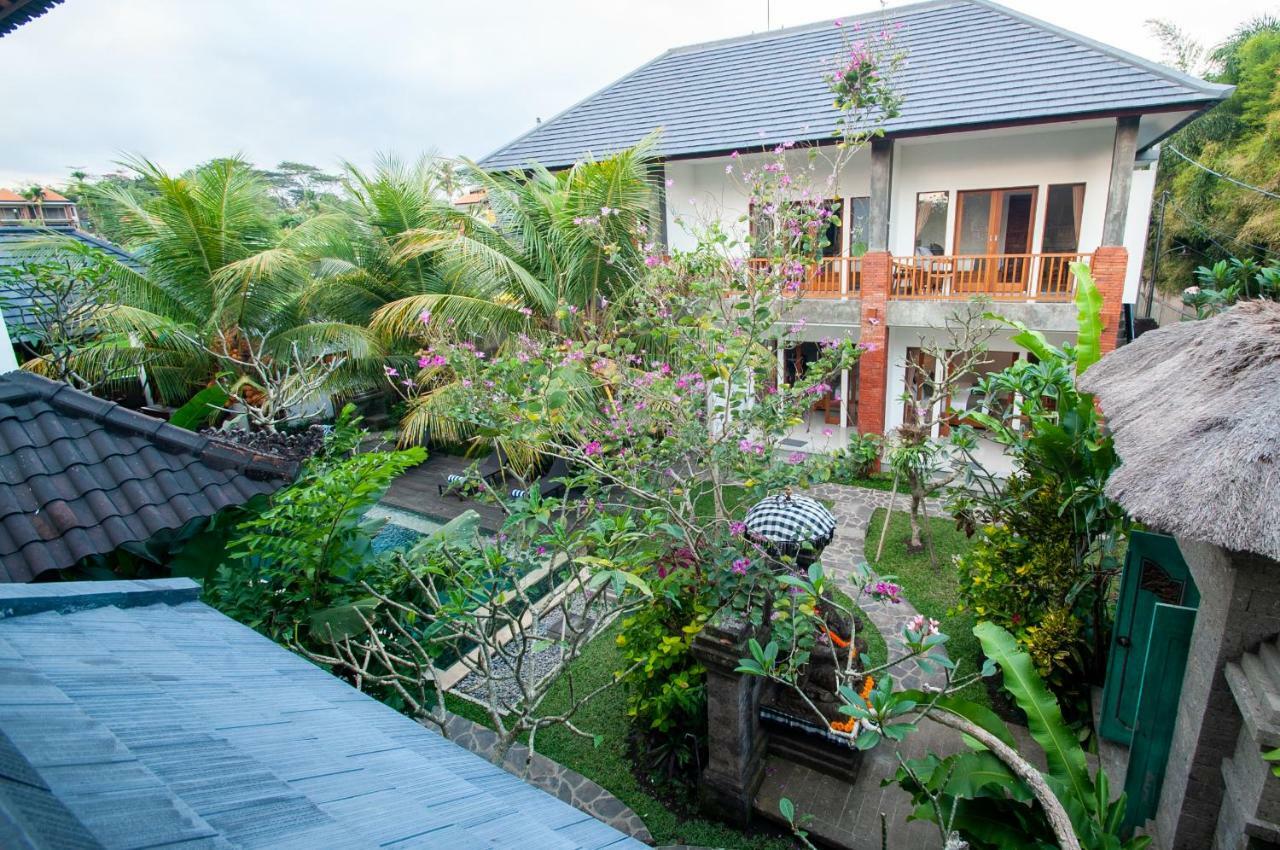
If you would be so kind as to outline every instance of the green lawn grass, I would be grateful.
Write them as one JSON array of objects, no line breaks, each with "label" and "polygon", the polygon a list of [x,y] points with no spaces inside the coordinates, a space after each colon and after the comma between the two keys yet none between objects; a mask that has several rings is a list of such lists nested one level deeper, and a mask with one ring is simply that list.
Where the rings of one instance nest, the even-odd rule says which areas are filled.
[{"label": "green lawn grass", "polygon": [[[954,611],[960,604],[958,575],[951,556],[967,551],[972,542],[948,520],[941,518],[929,519],[939,566],[934,569],[927,552],[916,554],[906,552],[910,529],[908,512],[893,512],[880,563],[873,561],[887,510],[878,507],[874,512],[866,538],[865,555],[874,570],[881,575],[892,575],[901,587],[904,596],[921,613],[940,621],[942,631],[950,637],[946,645],[949,657],[958,664],[958,675],[968,675],[980,670],[984,659],[979,642],[972,632],[976,620],[971,612]],[[984,682],[975,682],[959,693],[962,697],[987,706],[992,705]]]}]

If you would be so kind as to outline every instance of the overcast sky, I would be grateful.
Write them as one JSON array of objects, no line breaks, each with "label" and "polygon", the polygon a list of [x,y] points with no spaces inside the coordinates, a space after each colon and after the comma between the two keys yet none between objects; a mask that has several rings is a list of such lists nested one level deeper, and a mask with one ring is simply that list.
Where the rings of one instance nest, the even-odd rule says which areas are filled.
[{"label": "overcast sky", "polygon": [[[0,40],[0,187],[42,180],[60,184],[73,168],[102,174],[124,153],[140,153],[176,171],[207,158],[239,152],[265,167],[287,158],[334,169],[344,158],[365,164],[381,151],[412,157],[425,150],[478,158],[670,47],[765,30],[767,5],[772,28],[795,25],[878,9],[866,0],[480,0],[107,0],[70,0]],[[1277,3],[1254,0],[1010,0],[1007,5],[1144,56],[1159,59],[1159,48],[1142,23],[1159,15],[1213,44],[1250,16],[1276,9]]]}]

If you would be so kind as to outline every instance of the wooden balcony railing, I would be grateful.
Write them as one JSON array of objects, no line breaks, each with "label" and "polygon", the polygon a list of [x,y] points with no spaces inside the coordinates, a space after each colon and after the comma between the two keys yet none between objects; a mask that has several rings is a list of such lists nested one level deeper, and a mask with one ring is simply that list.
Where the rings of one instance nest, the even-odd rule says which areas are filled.
[{"label": "wooden balcony railing", "polygon": [[1047,254],[969,255],[895,257],[889,298],[893,299],[916,300],[964,300],[976,297],[985,297],[997,300],[1069,301],[1074,297],[1075,277],[1070,268],[1072,262],[1091,264],[1092,255],[1081,253]]},{"label": "wooden balcony railing", "polygon": [[[1002,301],[1070,301],[1075,295],[1075,277],[1070,268],[1072,262],[1081,262],[1091,266],[1092,253],[1052,253],[1042,254],[915,256],[893,258],[889,298],[905,300],[964,300],[981,297]],[[837,298],[858,297],[861,292],[861,257],[826,257],[806,266],[806,273],[794,295],[807,298]],[[774,261],[757,257],[748,261],[750,269],[764,273],[775,272]]]},{"label": "wooden balcony railing", "polygon": [[[806,275],[802,279],[798,290],[788,294],[809,298],[840,298],[856,296],[860,290],[861,257],[823,257],[816,262],[806,266]],[[763,258],[753,258],[748,261],[750,269],[761,272],[774,272],[773,261]]]}]

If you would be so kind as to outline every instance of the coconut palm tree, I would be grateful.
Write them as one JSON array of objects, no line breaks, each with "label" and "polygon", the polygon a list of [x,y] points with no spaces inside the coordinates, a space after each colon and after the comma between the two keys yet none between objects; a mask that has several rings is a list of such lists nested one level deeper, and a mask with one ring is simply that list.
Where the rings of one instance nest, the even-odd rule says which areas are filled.
[{"label": "coconut palm tree", "polygon": [[257,385],[273,360],[288,365],[294,382],[301,367],[331,371],[325,388],[336,389],[359,379],[384,354],[380,340],[361,323],[333,317],[307,301],[316,257],[346,225],[338,214],[319,214],[290,229],[275,226],[267,186],[248,163],[238,157],[215,160],[177,176],[142,158],[126,163],[142,180],[148,190],[143,197],[115,184],[100,189],[100,199],[120,217],[125,244],[135,252],[143,271],[117,261],[111,271],[120,302],[104,308],[98,318],[106,329],[130,334],[147,353],[147,378],[167,402],[183,401],[194,389],[230,372],[233,386],[244,388],[243,400],[266,389]]},{"label": "coconut palm tree", "polygon": [[[420,279],[421,290],[387,303],[374,312],[372,327],[383,334],[428,344],[433,334],[446,328],[491,348],[501,346],[515,333],[565,327],[566,310],[591,319],[603,319],[611,305],[623,300],[643,267],[644,250],[635,240],[650,216],[652,139],[631,149],[601,160],[588,159],[557,173],[536,166],[525,173],[488,172],[469,162],[469,182],[486,189],[487,207],[475,215],[442,203],[428,205],[420,225],[403,231],[389,242],[393,264],[426,263],[431,272]],[[412,400],[402,424],[402,440],[415,443],[430,435],[458,443],[476,436],[444,412],[453,384],[446,379]],[[531,458],[530,447],[504,446],[511,458]]]}]

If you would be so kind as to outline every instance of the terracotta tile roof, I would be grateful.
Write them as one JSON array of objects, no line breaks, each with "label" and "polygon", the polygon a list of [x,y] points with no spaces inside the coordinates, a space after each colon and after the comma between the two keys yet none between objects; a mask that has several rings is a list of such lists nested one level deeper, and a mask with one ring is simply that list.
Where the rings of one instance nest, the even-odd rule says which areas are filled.
[{"label": "terracotta tile roof", "polygon": [[482,189],[469,192],[457,198],[453,203],[456,206],[475,204],[484,202],[487,198],[487,192]]},{"label": "terracotta tile roof", "polygon": [[[0,202],[9,203],[33,203],[19,193],[10,189],[0,188]],[[43,188],[44,200],[47,203],[72,203],[69,199],[61,194],[49,188]]]},{"label": "terracotta tile roof", "polygon": [[146,541],[162,530],[180,528],[191,520],[278,490],[296,475],[297,463],[216,441],[53,381],[20,371],[0,375],[0,582],[27,582],[47,571],[71,567],[86,556],[109,553],[124,544]]}]

